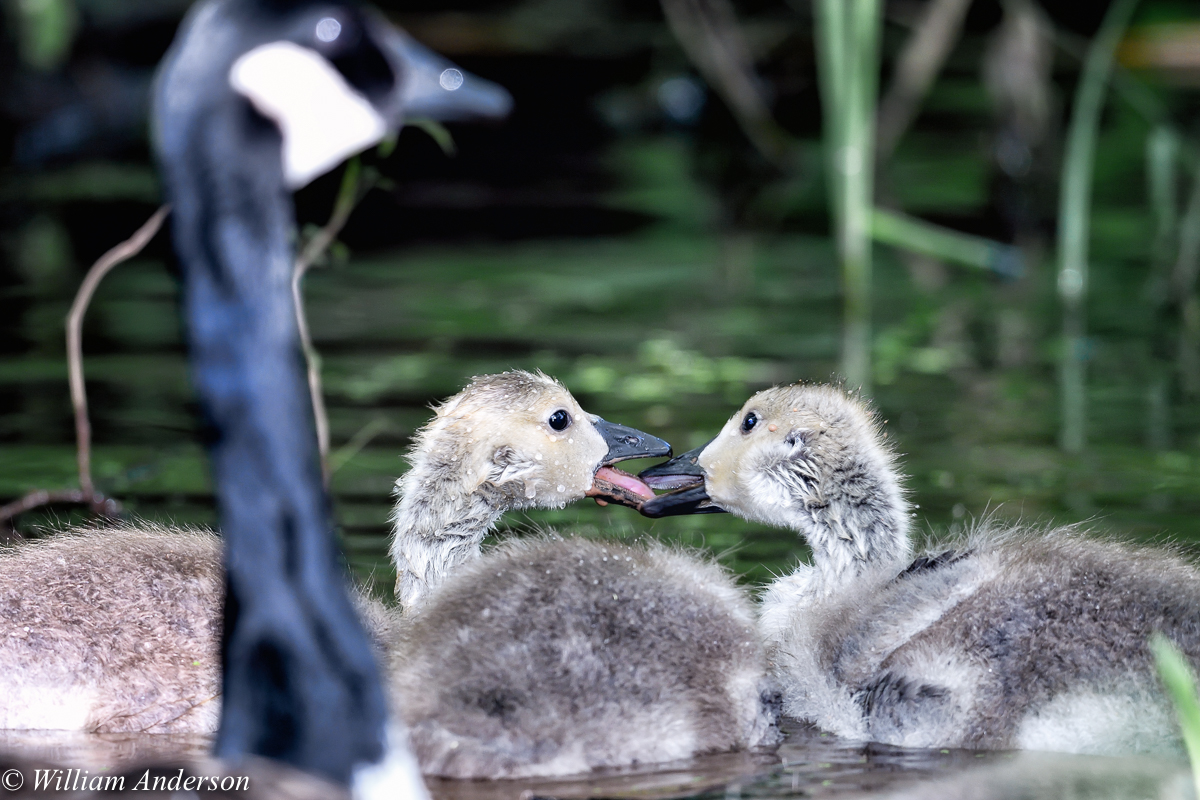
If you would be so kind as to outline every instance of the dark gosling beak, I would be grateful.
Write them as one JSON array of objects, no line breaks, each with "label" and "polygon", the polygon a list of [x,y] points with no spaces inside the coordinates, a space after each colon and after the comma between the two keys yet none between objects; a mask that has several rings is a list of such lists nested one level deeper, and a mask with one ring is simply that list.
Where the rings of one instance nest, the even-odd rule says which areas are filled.
[{"label": "dark gosling beak", "polygon": [[637,508],[644,516],[655,518],[670,516],[725,512],[722,508],[712,503],[705,490],[703,471],[698,464],[698,458],[708,443],[684,453],[668,461],[651,467],[640,473],[638,477],[653,489],[674,490],[644,502]]},{"label": "dark gosling beak", "polygon": [[596,418],[593,424],[608,445],[609,449],[594,477],[593,484],[587,495],[593,497],[601,505],[615,504],[640,509],[641,504],[654,497],[654,491],[638,478],[613,467],[615,463],[630,459],[669,456],[672,449],[667,442],[638,430]]},{"label": "dark gosling beak", "polygon": [[680,455],[670,460],[648,468],[640,473],[639,477],[653,489],[671,490],[703,483],[704,477],[702,469],[698,466],[698,457],[710,442]]},{"label": "dark gosling beak", "polygon": [[658,496],[641,504],[638,509],[643,515],[652,518],[658,518],[670,516],[715,513],[724,513],[724,509],[713,504],[706,491],[704,485],[700,484]]},{"label": "dark gosling beak", "polygon": [[593,424],[608,445],[609,449],[601,465],[607,466],[630,459],[670,456],[672,451],[670,444],[663,440],[638,430],[597,418]]}]

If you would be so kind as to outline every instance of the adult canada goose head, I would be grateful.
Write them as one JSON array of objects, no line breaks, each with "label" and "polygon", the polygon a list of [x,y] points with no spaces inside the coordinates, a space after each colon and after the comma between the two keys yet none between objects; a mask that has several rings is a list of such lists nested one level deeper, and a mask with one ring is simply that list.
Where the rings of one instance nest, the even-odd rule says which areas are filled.
[{"label": "adult canada goose head", "polygon": [[663,440],[587,413],[563,385],[540,373],[513,371],[476,378],[463,390],[435,408],[435,416],[417,435],[410,455],[411,469],[397,481],[398,502],[393,516],[394,532],[391,553],[397,569],[397,598],[409,609],[460,563],[477,555],[483,538],[504,512],[526,508],[556,508],[589,495],[634,506],[653,495],[642,481],[611,466],[624,460],[670,455],[670,445]]},{"label": "adult canada goose head", "polygon": [[750,520],[794,530],[804,535],[813,550],[815,565],[831,579],[852,575],[865,566],[903,561],[909,557],[909,511],[891,453],[874,415],[864,403],[831,386],[797,384],[756,393],[709,444],[642,472],[640,477],[652,487],[676,489],[643,504],[642,513],[653,517],[702,512],[717,508]]},{"label": "adult canada goose head", "polygon": [[377,15],[350,3],[274,0],[205,0],[193,7],[159,70],[152,116],[167,200],[173,205],[173,236],[183,273],[185,318],[194,382],[208,426],[215,487],[226,549],[226,605],[223,646],[223,707],[215,753],[232,760],[251,753],[276,758],[346,783],[363,766],[378,764],[388,751],[385,741],[385,703],[371,649],[346,593],[346,577],[336,550],[330,506],[320,477],[314,426],[291,295],[295,219],[289,192],[400,126],[406,114],[448,119],[504,115],[510,104],[507,92],[468,75],[425,50]]},{"label": "adult canada goose head", "polygon": [[[511,108],[511,96],[502,88],[463,71],[386,22],[380,14],[349,3],[275,0],[211,0],[198,4],[189,15],[162,66],[156,90],[156,132],[164,160],[177,161],[202,155],[195,150],[202,147],[222,166],[238,166],[252,154],[243,148],[247,140],[263,136],[262,121],[269,120],[278,138],[285,186],[297,189],[352,154],[374,144],[412,118],[456,120],[504,117]],[[196,142],[193,135],[206,129],[209,142]],[[270,165],[256,163],[257,172]]]}]

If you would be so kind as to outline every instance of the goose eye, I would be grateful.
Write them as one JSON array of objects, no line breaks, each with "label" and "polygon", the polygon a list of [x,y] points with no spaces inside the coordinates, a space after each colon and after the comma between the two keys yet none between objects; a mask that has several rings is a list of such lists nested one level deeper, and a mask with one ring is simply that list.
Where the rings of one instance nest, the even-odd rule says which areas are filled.
[{"label": "goose eye", "polygon": [[564,431],[571,423],[571,416],[564,410],[560,409],[551,414],[547,422],[554,431]]},{"label": "goose eye", "polygon": [[755,427],[759,420],[757,416],[754,412],[750,412],[745,417],[741,425],[741,429],[743,433],[748,433]]}]

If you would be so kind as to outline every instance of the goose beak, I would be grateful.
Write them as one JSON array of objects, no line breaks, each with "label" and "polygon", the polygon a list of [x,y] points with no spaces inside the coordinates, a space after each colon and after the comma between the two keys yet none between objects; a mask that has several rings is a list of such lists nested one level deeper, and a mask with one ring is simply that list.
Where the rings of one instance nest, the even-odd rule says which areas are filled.
[{"label": "goose beak", "polygon": [[512,97],[503,87],[467,72],[419,43],[406,33],[391,26],[386,26],[385,45],[389,56],[398,67],[397,71],[402,77],[400,103],[405,120],[423,118],[441,121],[460,121],[504,118],[510,113],[513,103]]},{"label": "goose beak", "polygon": [[713,504],[702,484],[658,496],[641,504],[638,509],[643,515],[652,518],[683,515],[714,513],[724,513],[724,509]]},{"label": "goose beak", "polygon": [[602,466],[608,466],[623,461],[631,459],[670,456],[672,451],[670,444],[659,438],[633,428],[609,422],[597,417],[593,424],[610,448],[602,461]]},{"label": "goose beak", "polygon": [[639,477],[654,489],[669,490],[703,484],[704,474],[697,461],[701,453],[710,442],[680,455],[668,461],[650,467],[640,473]]},{"label": "goose beak", "polygon": [[722,508],[713,504],[705,489],[703,471],[697,462],[701,452],[707,447],[708,443],[641,472],[638,477],[652,488],[675,490],[646,501],[637,508],[646,517],[657,518],[669,516],[725,512]]},{"label": "goose beak", "polygon": [[612,464],[631,459],[670,456],[672,447],[665,441],[641,431],[595,417],[592,423],[608,445],[609,449],[594,477],[592,486],[586,494],[594,498],[602,505],[613,503],[639,509],[641,504],[654,497],[653,491],[637,477],[615,468]]}]

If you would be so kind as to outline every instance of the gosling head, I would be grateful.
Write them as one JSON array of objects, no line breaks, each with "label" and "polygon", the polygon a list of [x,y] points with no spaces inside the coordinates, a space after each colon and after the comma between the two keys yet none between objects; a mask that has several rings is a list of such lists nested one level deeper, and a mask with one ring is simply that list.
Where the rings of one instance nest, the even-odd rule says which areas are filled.
[{"label": "gosling head", "polygon": [[410,454],[411,470],[397,481],[398,502],[393,516],[394,532],[391,553],[397,569],[399,599],[409,607],[460,563],[478,554],[481,540],[505,511],[532,508],[558,508],[587,496],[634,506],[654,495],[641,480],[611,466],[626,459],[670,455],[666,441],[587,413],[560,383],[540,373],[512,371],[475,378],[464,390],[435,408],[436,416],[417,434]]},{"label": "gosling head", "polygon": [[[408,474],[423,479],[430,488],[478,495],[500,511],[534,507],[558,508],[595,492],[596,478],[648,495],[643,483],[610,466],[626,459],[669,455],[669,443],[645,433],[606,421],[583,410],[567,389],[555,380],[537,372],[511,371],[475,378],[464,390],[434,408],[436,415],[417,435],[410,456],[414,469]],[[397,483],[402,493],[418,489],[402,479]]]},{"label": "gosling head", "polygon": [[830,386],[800,384],[766,390],[753,396],[708,445],[642,472],[641,477],[654,488],[684,487],[642,505],[641,511],[651,517],[721,509],[753,521],[795,530],[806,537],[818,568],[834,575],[852,574],[867,566],[902,561],[909,557],[908,508],[892,454],[872,413],[863,403]]}]

